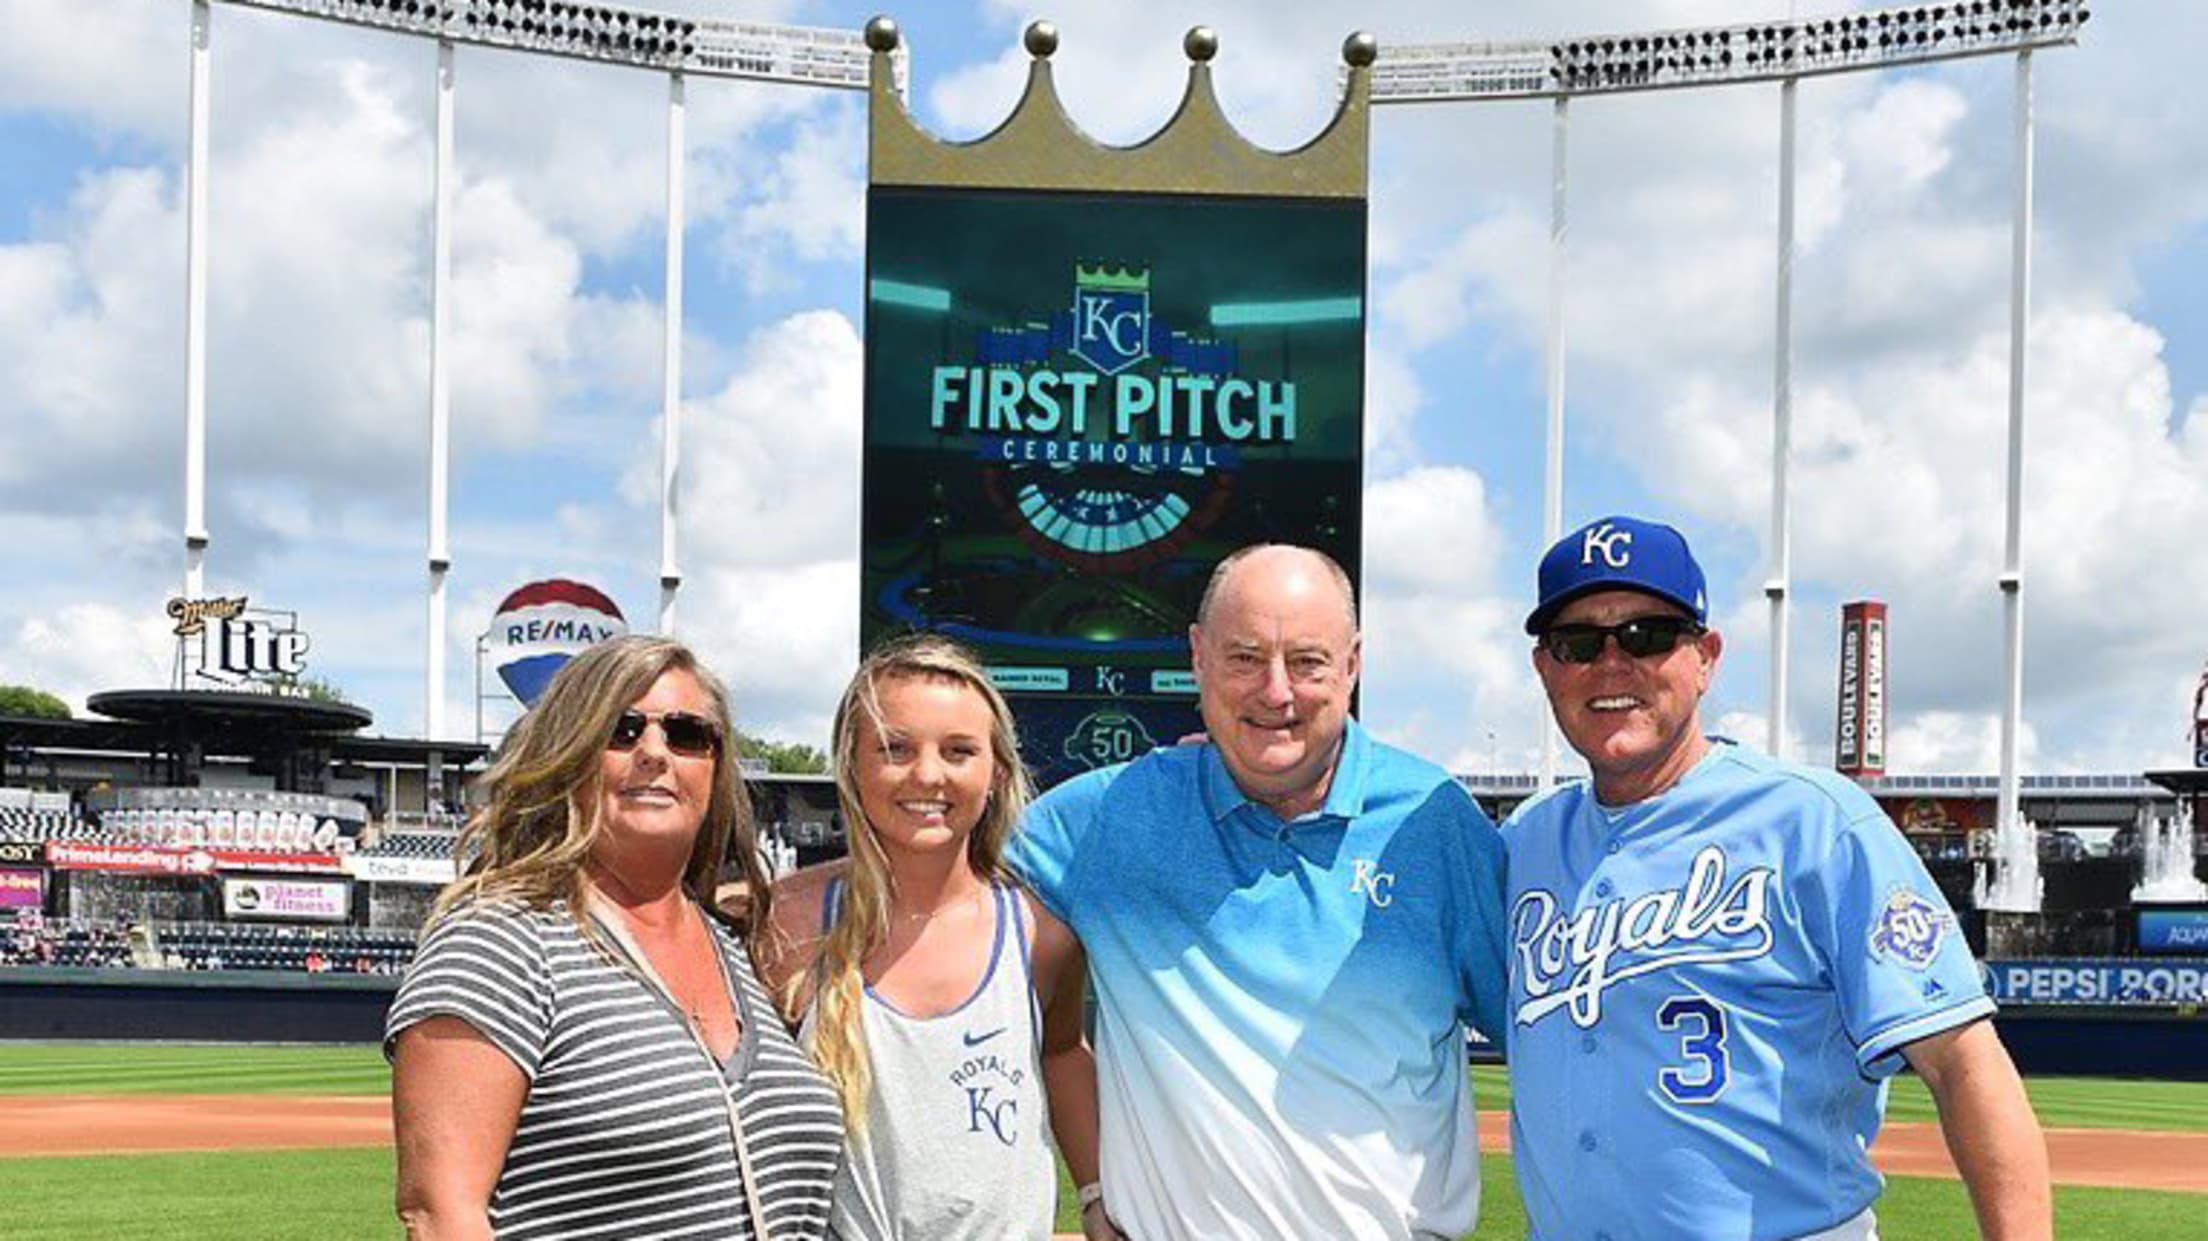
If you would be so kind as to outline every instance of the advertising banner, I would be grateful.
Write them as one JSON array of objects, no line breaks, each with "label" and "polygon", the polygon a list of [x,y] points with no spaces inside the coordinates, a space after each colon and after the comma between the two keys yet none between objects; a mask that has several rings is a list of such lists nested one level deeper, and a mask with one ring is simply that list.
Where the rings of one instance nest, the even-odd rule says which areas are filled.
[{"label": "advertising banner", "polygon": [[1982,968],[1989,993],[2001,1005],[2069,1005],[2162,1007],[2199,1004],[2208,999],[2208,959],[2193,961],[2148,961],[2117,959],[2060,958],[1986,961]]},{"label": "advertising banner", "polygon": [[1887,608],[1883,602],[1865,600],[1843,605],[1838,688],[1838,715],[1835,738],[1835,768],[1843,773],[1855,776],[1883,774],[1886,707]]},{"label": "advertising banner", "polygon": [[561,577],[527,583],[506,596],[485,635],[486,651],[499,677],[523,705],[532,705],[548,685],[553,675],[574,655],[599,642],[628,632],[627,621],[616,604],[606,594],[588,584]]},{"label": "advertising banner", "polygon": [[233,850],[52,841],[45,845],[47,863],[58,869],[165,874],[209,874],[219,870],[246,870],[344,874],[342,860],[337,854],[273,853]]},{"label": "advertising banner", "polygon": [[48,863],[57,869],[178,875],[204,875],[214,873],[216,857],[210,851],[166,848],[148,846],[52,841],[45,845]]},{"label": "advertising banner", "polygon": [[344,922],[350,915],[350,886],[349,882],[253,878],[226,878],[221,882],[225,917],[236,919],[274,919],[329,922]]},{"label": "advertising banner", "polygon": [[14,867],[0,867],[0,910],[39,909],[43,905],[45,873],[42,869]]},{"label": "advertising banner", "polygon": [[1320,546],[1356,577],[1359,567],[1366,203],[873,187],[869,199],[869,288],[862,558],[862,643],[914,628],[941,631],[976,646],[1018,708],[1027,758],[1045,783],[1144,751],[1198,727],[1186,636],[1213,565],[1237,547],[1270,540]]},{"label": "advertising banner", "polygon": [[347,873],[362,881],[440,886],[452,881],[456,874],[455,862],[449,858],[394,857],[357,856],[344,858],[344,867]]},{"label": "advertising banner", "polygon": [[2208,957],[2208,908],[2166,908],[2138,907],[2138,948],[2145,953]]},{"label": "advertising banner", "polygon": [[43,842],[27,841],[0,841],[0,864],[39,865],[45,863],[45,848]]}]

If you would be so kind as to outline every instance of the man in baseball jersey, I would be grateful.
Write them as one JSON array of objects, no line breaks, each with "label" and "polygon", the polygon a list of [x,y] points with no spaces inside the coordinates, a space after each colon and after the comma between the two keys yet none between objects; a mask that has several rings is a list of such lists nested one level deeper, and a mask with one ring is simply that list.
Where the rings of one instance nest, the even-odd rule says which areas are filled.
[{"label": "man in baseball jersey", "polygon": [[1907,1064],[1927,1082],[1986,1238],[2051,1237],[2049,1174],[2043,1138],[2015,1070],[1988,1018],[1993,1010],[1951,909],[1901,834],[1858,786],[1834,772],[1797,766],[1702,732],[1699,710],[1723,651],[1708,618],[1704,576],[1683,537],[1669,526],[1616,515],[1587,524],[1550,548],[1539,568],[1533,661],[1561,730],[1593,775],[1526,802],[1503,829],[1510,856],[1510,1063],[1516,1167],[1535,1238],[1859,1241],[1877,1236],[1871,1207],[1883,1184],[1865,1154],[1882,1120],[1886,1079]]},{"label": "man in baseball jersey", "polygon": [[1275,545],[1237,551],[1216,569],[1189,635],[1207,738],[1066,781],[1032,806],[1007,860],[1085,944],[1099,1009],[1096,1034],[1103,1199],[1108,1216],[1134,1241],[1439,1241],[1471,1230],[1478,1206],[1478,1157],[1465,1059],[1465,1026],[1498,1037],[1504,989],[1503,859],[1499,836],[1473,800],[1438,767],[1378,741],[1348,715],[1362,656],[1349,580],[1336,563],[1311,549]]}]

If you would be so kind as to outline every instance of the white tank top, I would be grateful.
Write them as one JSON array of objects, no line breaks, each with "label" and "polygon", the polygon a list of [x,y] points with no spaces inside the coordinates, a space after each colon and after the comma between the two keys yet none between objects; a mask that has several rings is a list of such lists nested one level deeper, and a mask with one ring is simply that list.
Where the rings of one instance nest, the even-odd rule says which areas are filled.
[{"label": "white tank top", "polygon": [[[929,1019],[909,1016],[867,986],[862,1011],[873,1082],[864,1137],[848,1138],[833,1193],[829,1235],[844,1241],[999,1241],[1052,1236],[1058,1178],[1040,1070],[1040,1017],[1030,973],[1028,914],[1024,896],[1003,882],[993,885],[995,930],[987,965],[975,992],[957,1008]],[[840,879],[826,893],[824,927],[832,925],[843,892]],[[810,1039],[816,1012],[808,1010],[801,1037]]]}]

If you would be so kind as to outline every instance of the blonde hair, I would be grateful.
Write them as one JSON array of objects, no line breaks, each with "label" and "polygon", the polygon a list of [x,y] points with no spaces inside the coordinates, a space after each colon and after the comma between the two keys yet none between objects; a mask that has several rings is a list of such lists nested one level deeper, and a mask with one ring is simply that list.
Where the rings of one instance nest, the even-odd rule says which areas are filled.
[{"label": "blonde hair", "polygon": [[668,671],[684,671],[698,684],[723,741],[715,763],[708,805],[683,873],[684,891],[710,911],[724,858],[733,860],[750,890],[750,908],[743,927],[746,946],[753,945],[770,912],[767,876],[757,850],[749,804],[734,754],[735,739],[725,688],[686,645],[660,636],[627,635],[600,642],[569,660],[556,674],[540,699],[508,733],[483,781],[489,797],[460,832],[456,848],[461,876],[439,895],[427,927],[464,905],[506,899],[540,911],[561,901],[588,938],[598,941],[585,912],[585,865],[602,831],[601,760],[618,718]]},{"label": "blonde hair", "polygon": [[[964,686],[982,697],[992,717],[990,747],[995,769],[990,794],[966,844],[968,861],[977,875],[993,881],[1004,877],[1003,851],[1033,793],[1019,755],[1012,711],[975,656],[960,644],[936,635],[922,634],[887,641],[866,655],[838,704],[832,730],[837,798],[849,842],[842,896],[809,978],[815,1009],[809,1051],[838,1092],[850,1131],[862,1133],[871,1078],[863,1025],[863,961],[886,940],[893,883],[888,861],[865,814],[858,783],[858,760],[866,723],[877,740],[886,728],[880,698],[883,684],[912,679],[936,680]],[[784,1001],[794,1006],[808,979],[794,978]]]}]

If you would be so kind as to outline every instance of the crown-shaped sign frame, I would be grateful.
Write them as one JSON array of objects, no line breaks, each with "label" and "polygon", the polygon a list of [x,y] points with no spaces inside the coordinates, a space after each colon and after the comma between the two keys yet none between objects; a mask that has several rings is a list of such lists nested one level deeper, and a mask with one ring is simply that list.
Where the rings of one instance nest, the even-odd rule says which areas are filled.
[{"label": "crown-shaped sign frame", "polygon": [[893,56],[901,37],[893,20],[879,16],[868,23],[865,36],[870,52],[869,182],[876,185],[1321,198],[1364,198],[1368,185],[1371,76],[1378,43],[1367,33],[1352,34],[1344,43],[1345,85],[1334,117],[1325,130],[1303,146],[1289,151],[1269,151],[1250,142],[1226,119],[1214,92],[1209,65],[1219,46],[1215,35],[1205,26],[1190,30],[1182,43],[1191,63],[1183,99],[1168,123],[1153,136],[1128,147],[1109,146],[1085,134],[1066,113],[1055,89],[1050,58],[1057,48],[1058,34],[1049,22],[1035,22],[1025,30],[1024,45],[1032,58],[1024,93],[1009,117],[992,132],[972,142],[948,142],[926,131],[911,114],[895,84]]}]

